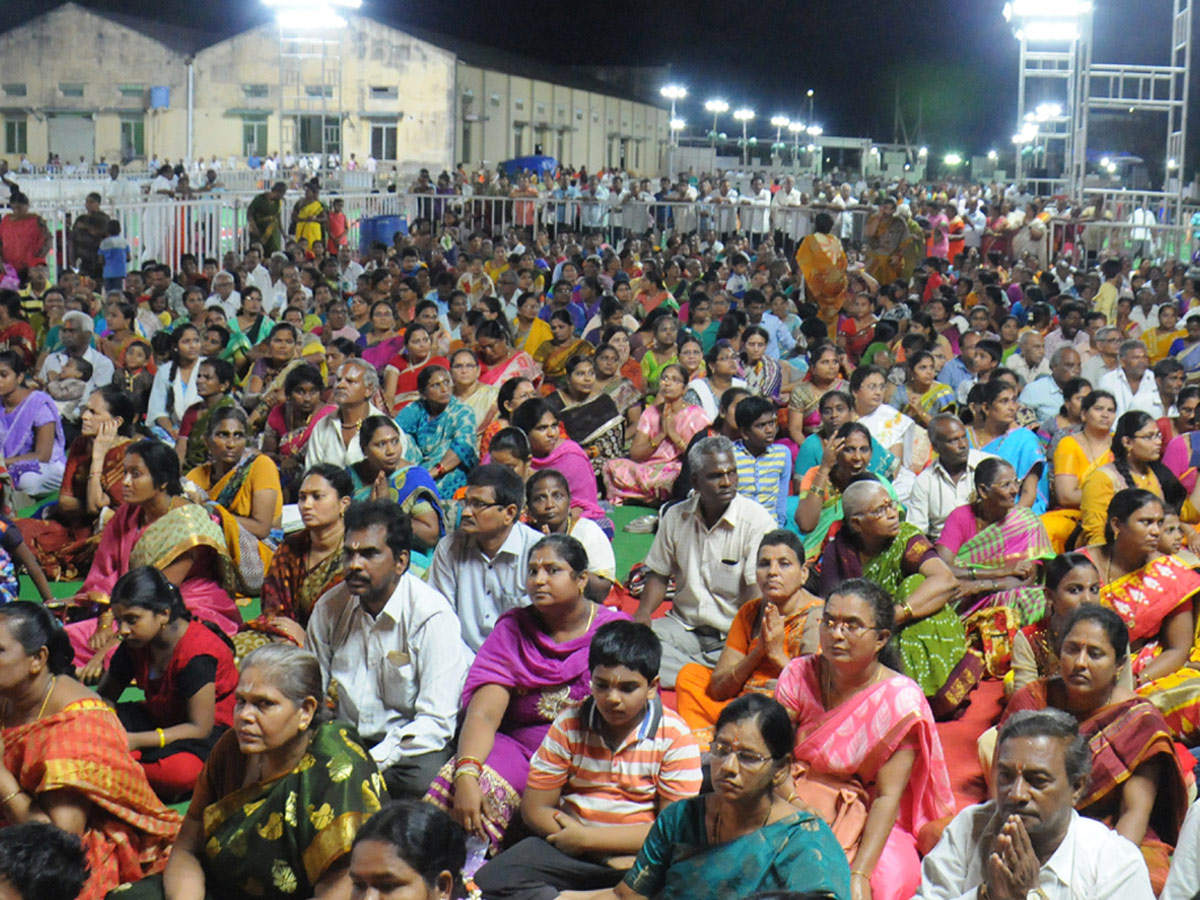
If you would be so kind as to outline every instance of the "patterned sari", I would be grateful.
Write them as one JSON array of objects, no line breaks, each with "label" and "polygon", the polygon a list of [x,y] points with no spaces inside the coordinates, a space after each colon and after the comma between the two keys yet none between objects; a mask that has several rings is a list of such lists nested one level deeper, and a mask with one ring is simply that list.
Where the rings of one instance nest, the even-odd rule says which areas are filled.
[{"label": "patterned sari", "polygon": [[751,365],[746,365],[743,374],[747,389],[754,395],[774,399],[778,398],[782,383],[782,370],[779,362],[769,357],[764,356],[758,363]]},{"label": "patterned sari", "polygon": [[[69,526],[50,518],[19,519],[16,523],[47,577],[51,581],[78,581],[91,564],[100,540],[98,518],[85,515]],[[73,443],[68,453],[60,496],[75,499],[86,509],[87,484],[91,469],[92,437],[79,437]],[[100,485],[116,506],[120,504],[123,496],[123,461],[126,447],[132,442],[127,438],[121,438],[105,455],[100,475]],[[54,507],[48,507],[46,512],[53,516]]]},{"label": "patterned sari", "polygon": [[[441,534],[445,535],[444,512],[436,484],[426,469],[419,466],[404,466],[387,475],[389,500],[400,505],[402,510],[410,516],[433,512],[437,513]],[[371,499],[374,481],[364,481],[361,472],[362,462],[348,468],[353,487],[353,500],[362,501]]]},{"label": "patterned sari", "polygon": [[822,703],[819,656],[811,655],[792,660],[779,678],[775,695],[797,726],[793,774],[799,781],[807,773],[866,788],[869,796],[880,768],[901,748],[915,751],[912,771],[898,809],[896,822],[871,877],[872,896],[908,900],[921,881],[916,850],[916,835],[925,824],[950,815],[955,811],[955,800],[941,744],[930,706],[918,685],[904,675],[894,675],[867,688],[829,711]]},{"label": "patterned sari", "polygon": [[302,458],[313,429],[319,421],[328,415],[337,411],[336,405],[324,405],[315,410],[305,422],[295,428],[289,428],[285,402],[275,406],[267,416],[266,426],[278,435],[278,447],[277,454],[280,458],[298,456]]},{"label": "patterned sari", "polygon": [[[526,784],[530,761],[558,713],[568,704],[582,700],[589,692],[588,648],[596,628],[609,621],[629,618],[623,613],[599,606],[586,634],[559,645],[540,629],[531,608],[519,607],[503,613],[481,647],[468,674],[462,694],[462,708],[466,710],[475,691],[492,683],[510,689],[512,695],[491,751],[486,758],[479,784],[484,797],[483,821],[489,840],[489,855],[495,853],[517,809]],[[451,759],[441,770],[424,799],[447,811],[453,803],[453,772],[455,759]]]},{"label": "patterned sari", "polygon": [[[606,496],[611,501],[627,500],[656,502],[667,499],[682,468],[683,449],[675,446],[671,441],[663,440],[645,461],[639,463],[625,458],[610,460],[603,464],[602,475],[606,488]],[[702,409],[696,406],[687,406],[676,414],[675,427],[685,447],[695,434],[710,425]],[[660,408],[654,404],[644,410],[638,421],[637,430],[651,439],[661,431]]]},{"label": "patterned sari", "polygon": [[311,567],[307,568],[307,557],[311,547],[311,538],[306,530],[288,536],[277,549],[263,583],[262,606],[264,617],[281,616],[295,620],[302,627],[306,627],[313,606],[320,596],[341,581],[343,576],[341,542],[331,553]]},{"label": "patterned sari", "polygon": [[437,492],[441,497],[448,497],[466,484],[467,473],[479,462],[476,447],[476,425],[473,411],[456,398],[452,396],[448,404],[437,416],[432,416],[424,399],[409,404],[396,417],[395,421],[400,430],[411,438],[419,453],[417,464],[431,472],[450,450],[459,458],[460,464],[435,481]]},{"label": "patterned sari", "polygon": [[904,269],[904,253],[913,237],[903,219],[896,215],[886,220],[878,212],[869,216],[864,229],[864,252],[866,259],[866,272],[882,285],[887,284],[900,278]]},{"label": "patterned sari", "polygon": [[[248,760],[239,750],[235,732],[227,731],[218,742],[200,775],[187,817],[203,825],[203,845],[198,855],[205,874],[207,898],[261,898],[265,900],[298,900],[314,896],[316,884],[338,863],[348,858],[355,835],[369,817],[379,811],[387,790],[375,764],[348,723],[333,721],[317,728],[303,757],[291,772],[271,781],[244,785]],[[150,879],[121,894],[121,900],[163,900],[162,879]]]},{"label": "patterned sari", "polygon": [[[221,528],[201,506],[176,498],[172,509],[148,526],[144,525],[141,507],[123,504],[104,528],[94,561],[80,592],[92,603],[107,605],[112,589],[119,577],[133,568],[148,566],[164,569],[189,551],[201,551],[179,588],[185,604],[193,615],[217,625],[226,635],[234,635],[242,624],[242,617],[230,594],[236,587],[236,575]],[[95,653],[87,644],[97,627],[97,618],[67,624],[66,630],[76,652],[75,665],[83,666]]]},{"label": "patterned sari", "polygon": [[235,406],[235,400],[227,394],[211,408],[203,400],[195,404],[184,414],[184,421],[190,418],[189,414],[196,410],[195,417],[188,432],[188,444],[182,467],[187,471],[205,464],[209,459],[209,451],[206,440],[208,426],[214,413],[218,410]]},{"label": "patterned sari", "polygon": [[566,378],[565,366],[568,360],[575,355],[592,356],[595,348],[588,342],[582,339],[572,339],[567,345],[560,346],[550,341],[542,343],[533,354],[533,360],[541,366],[544,377],[542,388],[544,393],[552,393]]},{"label": "patterned sari", "polygon": [[602,392],[595,392],[582,402],[572,403],[557,390],[546,399],[559,418],[569,438],[581,446],[587,453],[598,477],[605,461],[620,457],[624,449],[625,419],[612,397]]},{"label": "patterned sari", "polygon": [[803,276],[808,296],[818,304],[818,317],[826,324],[830,339],[836,338],[838,317],[846,297],[848,285],[847,274],[847,258],[840,240],[831,234],[814,233],[805,237],[794,255]]},{"label": "patterned sari", "polygon": [[[1092,769],[1086,790],[1076,809],[1083,815],[1114,827],[1122,811],[1122,788],[1141,765],[1158,759],[1161,769],[1146,834],[1140,846],[1148,867],[1154,892],[1161,892],[1169,870],[1171,855],[1188,806],[1188,792],[1168,724],[1152,703],[1139,697],[1106,705],[1080,723],[1080,732],[1087,739],[1092,756]],[[1017,691],[1010,700],[1000,724],[1018,710],[1046,710],[1052,696],[1061,698],[1066,693],[1058,677],[1050,680],[1038,680]]]},{"label": "patterned sari", "polygon": [[[934,614],[910,623],[899,630],[896,637],[906,674],[920,686],[939,719],[948,716],[965,701],[982,676],[983,668],[980,658],[968,650],[963,623],[948,603]],[[865,577],[879,584],[898,602],[908,597],[925,580],[918,570],[925,561],[938,558],[934,547],[916,527],[903,521],[898,534],[882,552],[864,565],[856,542],[844,527],[827,547],[821,559],[820,594],[827,598],[840,582],[850,578]]]},{"label": "patterned sari", "polygon": [[516,351],[504,363],[482,368],[480,378],[483,383],[499,387],[509,380],[516,377],[523,377],[528,379],[536,385],[541,384],[542,374],[541,368],[529,354],[522,351]]},{"label": "patterned sari", "polygon": [[[979,573],[979,577],[987,578],[992,570],[1026,560],[1038,561],[1051,559],[1056,555],[1040,519],[1027,508],[1017,506],[1012,508],[1001,522],[988,525],[978,531],[956,550],[955,565]],[[1035,585],[973,597],[970,607],[959,611],[965,617],[986,606],[1008,606],[1019,611],[1022,625],[1039,621],[1046,615],[1046,600],[1043,587]],[[973,522],[977,521],[972,510],[970,515]]]},{"label": "patterned sari", "polygon": [[237,571],[239,592],[251,595],[261,594],[265,572],[269,569],[277,541],[261,541],[240,523],[237,517],[247,517],[251,515],[254,493],[261,490],[273,490],[276,496],[273,522],[278,522],[282,513],[282,492],[278,468],[269,458],[255,450],[247,450],[241,461],[221,478],[214,481],[212,462],[187,472],[186,478],[205,491],[211,499],[210,510],[219,518],[229,552]]},{"label": "patterned sari", "polygon": [[82,842],[91,872],[79,900],[99,900],[123,882],[134,882],[163,868],[181,822],[178,814],[163,806],[149,785],[144,771],[129,752],[126,734],[113,710],[100,698],[78,700],[58,712],[29,724],[3,729],[4,764],[30,796],[60,790],[88,800],[89,812]]},{"label": "patterned sari", "polygon": [[[816,564],[828,542],[837,531],[843,518],[842,492],[827,478],[824,486],[820,488],[822,505],[817,525],[811,532],[802,536],[805,546],[807,560],[812,565]],[[797,504],[813,491],[820,465],[815,465],[806,471],[801,481],[800,490],[796,498]],[[876,475],[877,480],[885,487],[893,500],[897,500],[894,488],[889,479],[883,475]],[[788,528],[795,524],[794,520],[795,506],[789,505]]]}]

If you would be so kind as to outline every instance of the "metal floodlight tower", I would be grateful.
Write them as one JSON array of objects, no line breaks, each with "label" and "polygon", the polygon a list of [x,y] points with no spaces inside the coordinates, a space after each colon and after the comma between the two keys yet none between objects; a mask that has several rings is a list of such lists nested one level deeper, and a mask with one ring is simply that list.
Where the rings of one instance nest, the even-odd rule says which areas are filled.
[{"label": "metal floodlight tower", "polygon": [[729,108],[728,102],[720,99],[710,99],[704,103],[705,110],[713,114],[713,126],[711,134],[712,143],[715,148],[715,146],[718,134],[717,130],[718,124],[718,116],[723,113],[727,112]]},{"label": "metal floodlight tower", "polygon": [[[1167,64],[1093,63],[1093,3],[1089,0],[1012,0],[1004,6],[1004,14],[1013,27],[1021,52],[1019,76],[1016,147],[1016,181],[1021,181],[1022,150],[1027,144],[1035,159],[1039,151],[1048,153],[1050,144],[1062,143],[1064,164],[1063,179],[1070,194],[1080,198],[1086,185],[1088,122],[1091,110],[1166,113],[1166,181],[1164,191],[1175,195],[1175,221],[1181,221],[1184,188],[1182,164],[1186,140],[1188,91],[1191,60],[1192,0],[1172,0],[1173,15]],[[1103,169],[1113,171],[1117,166],[1110,161]]]},{"label": "metal floodlight tower", "polygon": [[671,146],[678,147],[678,132],[684,127],[681,123],[676,128],[676,122],[683,123],[676,113],[676,102],[687,97],[688,92],[685,87],[675,84],[669,84],[660,88],[660,94],[665,98],[670,100],[669,128],[671,137]]},{"label": "metal floodlight tower", "polygon": [[733,112],[734,118],[742,123],[743,135],[742,139],[743,153],[743,167],[748,166],[748,147],[747,126],[749,121],[755,118],[755,112],[749,108],[739,108]]}]

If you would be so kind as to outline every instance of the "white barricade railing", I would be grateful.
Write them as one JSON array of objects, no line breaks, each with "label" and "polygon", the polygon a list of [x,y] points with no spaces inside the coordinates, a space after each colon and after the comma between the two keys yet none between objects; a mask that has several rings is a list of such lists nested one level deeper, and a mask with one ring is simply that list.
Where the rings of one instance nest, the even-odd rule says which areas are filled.
[{"label": "white barricade railing", "polygon": [[[359,249],[362,222],[380,217],[400,217],[405,227],[420,217],[434,222],[435,231],[447,209],[461,216],[461,238],[475,232],[491,237],[508,237],[542,231],[592,233],[611,243],[627,236],[651,233],[662,241],[673,234],[684,236],[714,234],[725,241],[732,236],[780,239],[787,248],[811,232],[816,215],[827,211],[834,219],[833,233],[853,245],[861,243],[869,208],[860,207],[844,210],[822,207],[773,207],[705,202],[609,201],[586,198],[561,199],[354,192],[321,194],[327,205],[341,199],[348,226],[347,239],[354,251]],[[116,198],[106,197],[100,210],[121,223],[121,233],[130,245],[135,266],[152,259],[178,269],[181,256],[193,253],[201,263],[206,256],[220,260],[226,252],[243,250],[248,243],[246,211],[255,193],[218,192],[187,200],[129,194]],[[30,209],[44,218],[54,237],[50,262],[58,268],[79,265],[71,228],[82,212],[81,205],[43,201],[33,203]],[[290,192],[282,202],[285,228],[300,193]],[[377,236],[390,243],[391,232]]]},{"label": "white barricade railing", "polygon": [[1046,251],[1050,260],[1064,254],[1074,265],[1087,264],[1111,256],[1121,256],[1137,259],[1147,256],[1156,261],[1189,259],[1192,252],[1191,227],[1184,225],[1158,224],[1140,224],[1127,222],[1085,221],[1066,219],[1052,219],[1046,232]]}]

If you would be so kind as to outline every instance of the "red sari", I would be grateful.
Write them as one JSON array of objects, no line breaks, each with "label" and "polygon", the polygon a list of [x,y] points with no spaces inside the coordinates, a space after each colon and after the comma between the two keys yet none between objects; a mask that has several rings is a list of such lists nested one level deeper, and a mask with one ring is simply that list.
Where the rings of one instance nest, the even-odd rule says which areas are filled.
[{"label": "red sari", "polygon": [[76,701],[57,713],[28,724],[4,729],[4,762],[25,791],[33,795],[55,791],[69,791],[86,799],[90,806],[87,828],[81,838],[91,873],[78,900],[101,900],[107,892],[125,882],[133,882],[163,869],[182,820],[178,813],[165,807],[152,790],[143,771],[128,750],[126,734],[111,707],[97,698]]}]

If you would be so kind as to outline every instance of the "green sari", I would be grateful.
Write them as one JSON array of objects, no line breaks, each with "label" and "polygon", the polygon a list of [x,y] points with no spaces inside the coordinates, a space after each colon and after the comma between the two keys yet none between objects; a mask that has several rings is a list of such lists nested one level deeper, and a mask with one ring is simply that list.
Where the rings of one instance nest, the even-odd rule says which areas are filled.
[{"label": "green sari", "polygon": [[[948,717],[964,702],[984,673],[981,658],[968,650],[963,622],[949,603],[935,613],[904,626],[897,631],[896,639],[906,675],[919,684],[939,720]],[[858,547],[844,526],[829,544],[821,558],[821,596],[827,597],[842,580],[863,577],[881,585],[899,606],[926,580],[919,570],[926,560],[938,558],[933,546],[916,526],[901,521],[898,534],[881,553],[864,564]]]},{"label": "green sari", "polygon": [[[291,772],[275,780],[240,787],[247,764],[232,729],[220,738],[199,778],[187,818],[202,821],[204,842],[199,855],[206,879],[206,896],[218,900],[295,900],[312,897],[321,878],[349,854],[359,827],[380,808],[387,791],[375,764],[350,726],[336,721],[318,727],[303,758]],[[120,894],[122,900],[155,900],[164,896],[161,876],[142,880]]]},{"label": "green sari", "polygon": [[764,892],[797,891],[850,900],[850,872],[845,853],[827,825],[810,813],[800,811],[726,843],[711,845],[705,822],[706,796],[700,796],[672,803],[660,813],[623,882],[637,894],[659,900],[722,900]]}]

